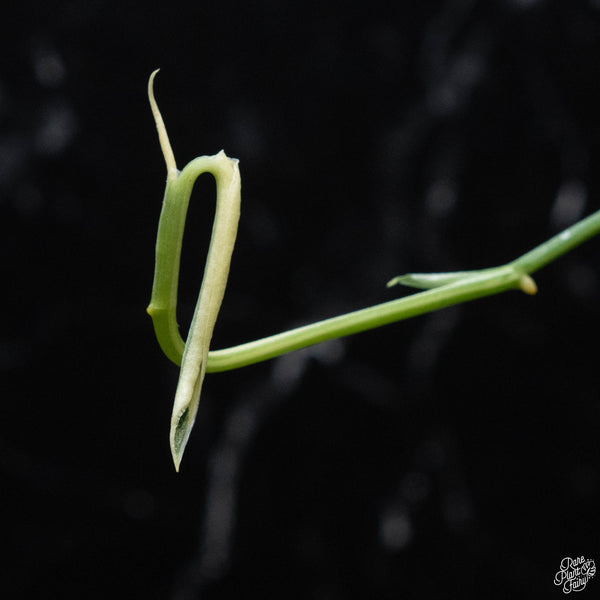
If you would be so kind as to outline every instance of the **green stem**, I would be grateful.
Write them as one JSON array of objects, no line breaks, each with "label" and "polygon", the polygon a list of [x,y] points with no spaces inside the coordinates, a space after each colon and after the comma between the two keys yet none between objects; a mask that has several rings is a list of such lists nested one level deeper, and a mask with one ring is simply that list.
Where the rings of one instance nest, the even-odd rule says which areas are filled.
[{"label": "green stem", "polygon": [[523,255],[511,263],[516,268],[520,269],[529,274],[531,274],[555,260],[596,235],[600,232],[600,211],[598,211],[568,228]]},{"label": "green stem", "polygon": [[518,288],[521,275],[512,269],[505,267],[498,269],[491,275],[476,277],[395,300],[314,323],[244,344],[221,350],[209,352],[207,372],[226,371],[269,359],[302,348],[331,339],[347,336],[440,309],[455,304],[471,300],[510,289]]},{"label": "green stem", "polygon": [[228,371],[262,361],[327,340],[346,336],[417,316],[453,305],[496,294],[512,289],[521,289],[529,293],[535,293],[535,285],[527,275],[536,271],[600,232],[600,210],[508,264],[478,272],[470,276],[465,271],[465,277],[457,281],[402,298],[318,322],[237,346],[209,352],[206,372]]}]

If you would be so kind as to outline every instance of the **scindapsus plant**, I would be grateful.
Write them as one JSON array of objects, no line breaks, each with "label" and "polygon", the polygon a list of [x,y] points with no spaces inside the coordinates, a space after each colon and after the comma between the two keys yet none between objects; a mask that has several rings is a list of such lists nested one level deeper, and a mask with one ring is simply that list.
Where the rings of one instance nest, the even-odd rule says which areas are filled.
[{"label": "scindapsus plant", "polygon": [[[537,293],[537,286],[530,275],[600,232],[600,211],[596,212],[512,261],[499,266],[478,270],[429,274],[415,273],[395,277],[388,282],[388,287],[399,284],[424,290],[412,295],[317,322],[257,340],[221,350],[210,350],[211,338],[225,290],[236,237],[240,212],[241,182],[237,159],[230,158],[222,151],[213,156],[201,156],[188,163],[182,170],[178,170],[163,120],[154,97],[153,86],[156,70],[149,78],[148,94],[167,168],[167,182],[157,235],[154,279],[151,300],[147,310],[152,318],[157,339],[166,356],[181,367],[171,419],[170,442],[175,468],[179,468],[198,408],[202,385],[206,373],[231,370],[262,361],[324,341],[357,333],[475,299],[511,290],[520,290],[530,295]],[[178,281],[182,242],[187,211],[194,182],[205,171],[215,177],[217,191],[216,210],[209,250],[198,300],[186,341],[180,336],[176,316]]]}]

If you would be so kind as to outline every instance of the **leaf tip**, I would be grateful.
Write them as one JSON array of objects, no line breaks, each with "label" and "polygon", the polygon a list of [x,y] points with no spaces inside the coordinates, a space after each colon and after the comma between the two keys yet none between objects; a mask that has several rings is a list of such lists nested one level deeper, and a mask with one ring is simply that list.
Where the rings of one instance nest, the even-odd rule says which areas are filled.
[{"label": "leaf tip", "polygon": [[189,406],[187,407],[177,415],[173,415],[171,426],[170,443],[172,456],[176,472],[179,472],[181,462],[189,437],[192,428],[194,423],[194,419],[190,414]]},{"label": "leaf tip", "polygon": [[159,141],[166,165],[168,176],[173,177],[178,173],[172,148],[170,144],[165,125],[154,95],[154,80],[160,69],[156,69],[149,77],[148,86],[148,97],[158,133]]}]

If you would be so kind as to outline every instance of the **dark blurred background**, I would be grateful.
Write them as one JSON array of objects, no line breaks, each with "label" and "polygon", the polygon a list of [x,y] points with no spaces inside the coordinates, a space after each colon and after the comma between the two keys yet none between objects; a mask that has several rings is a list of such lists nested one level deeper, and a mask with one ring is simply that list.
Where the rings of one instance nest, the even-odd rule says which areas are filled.
[{"label": "dark blurred background", "polygon": [[[23,2],[4,9],[0,82],[0,207],[2,290],[0,441],[2,598],[106,598],[223,599],[249,597],[327,600],[363,598],[561,598],[553,579],[565,555],[600,559],[600,484],[598,340],[600,329],[600,238],[537,273],[538,296],[509,293],[312,348],[241,370],[206,376],[198,418],[179,475],[172,468],[167,432],[178,371],[160,352],[146,310],[152,283],[155,236],[166,174],[146,96],[148,74],[161,67],[155,88],[180,168],[196,156],[221,150],[241,160],[243,204],[236,254],[212,347],[228,346],[410,293],[384,284],[398,273],[489,267],[512,259],[599,207],[600,2],[596,0],[435,0],[420,2],[284,2],[272,0],[151,4],[108,1]],[[214,209],[214,182],[207,175],[196,183],[184,243],[179,312],[181,327],[186,332],[200,284]],[[600,582],[592,578],[582,597],[597,596]]]}]

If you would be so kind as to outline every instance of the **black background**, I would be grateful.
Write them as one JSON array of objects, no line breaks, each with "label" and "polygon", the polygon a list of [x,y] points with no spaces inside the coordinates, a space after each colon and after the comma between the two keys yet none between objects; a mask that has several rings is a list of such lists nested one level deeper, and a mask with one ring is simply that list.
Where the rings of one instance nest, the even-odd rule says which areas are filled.
[{"label": "black background", "polygon": [[[552,580],[564,555],[600,559],[598,361],[600,242],[594,240],[535,275],[540,291],[534,298],[515,292],[465,305],[228,373],[207,375],[197,421],[179,475],[172,467],[168,443],[169,414],[179,371],[159,352],[146,311],[152,281],[154,242],[166,174],[146,96],[147,77],[160,66],[155,88],[180,168],[196,156],[221,150],[241,159],[243,211],[229,284],[212,345],[217,349],[409,293],[384,287],[387,279],[405,272],[478,268],[503,264],[599,207],[600,1],[462,0],[381,3],[248,1],[147,4],[94,0],[88,2],[16,3],[4,13],[0,86],[0,206],[2,293],[0,434],[2,597],[219,599],[248,597],[329,600],[352,598],[561,598]],[[182,330],[187,331],[201,278],[214,208],[213,182],[204,176],[194,190],[183,253],[179,313]],[[582,595],[592,598],[600,583],[592,578]]]}]

